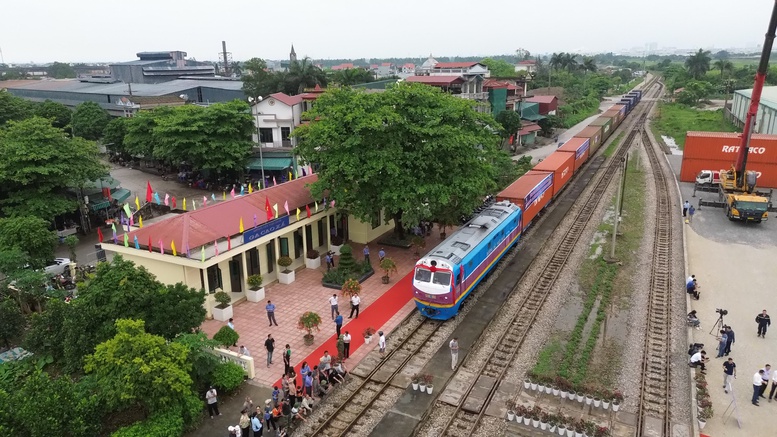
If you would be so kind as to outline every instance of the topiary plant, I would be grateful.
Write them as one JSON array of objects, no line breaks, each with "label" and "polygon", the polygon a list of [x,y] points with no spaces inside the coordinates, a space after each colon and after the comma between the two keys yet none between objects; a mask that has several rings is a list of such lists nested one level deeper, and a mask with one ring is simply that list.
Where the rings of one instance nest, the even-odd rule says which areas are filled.
[{"label": "topiary plant", "polygon": [[263,278],[261,275],[257,274],[256,275],[252,275],[248,276],[247,281],[248,284],[251,290],[259,290],[262,286],[263,282]]},{"label": "topiary plant", "polygon": [[340,250],[340,256],[338,269],[347,274],[354,271],[356,266],[356,262],[353,257],[352,248],[350,245],[344,244]]},{"label": "topiary plant", "polygon": [[320,258],[320,252],[314,249],[311,249],[307,251],[306,256],[309,259],[316,259]]},{"label": "topiary plant", "polygon": [[217,308],[224,309],[228,307],[231,303],[231,296],[223,291],[217,291],[214,295],[215,302],[218,302]]},{"label": "topiary plant", "polygon": [[356,280],[351,278],[346,280],[341,289],[343,296],[350,298],[352,296],[360,294],[361,290],[361,284]]},{"label": "topiary plant", "polygon": [[411,243],[415,250],[415,255],[419,255],[421,249],[425,248],[425,241],[422,237],[418,236],[414,236],[411,240]]},{"label": "topiary plant", "polygon": [[397,273],[397,267],[394,261],[390,257],[386,257],[380,261],[380,268],[385,272],[384,278],[388,279],[392,273]]},{"label": "topiary plant", "polygon": [[229,347],[236,344],[239,338],[239,334],[228,326],[224,326],[213,336],[213,340],[215,341],[220,345],[222,345],[228,348]]},{"label": "topiary plant", "polygon": [[320,331],[319,327],[322,321],[320,316],[317,313],[308,311],[299,317],[298,324],[298,328],[307,332],[308,333],[304,336],[306,340],[313,340],[313,330]]},{"label": "topiary plant", "polygon": [[283,273],[290,273],[289,269],[288,268],[293,262],[293,261],[290,257],[286,256],[282,256],[277,261],[278,265],[284,268]]},{"label": "topiary plant", "polygon": [[245,379],[245,373],[243,369],[240,365],[230,362],[220,363],[214,370],[212,376],[212,384],[222,390],[226,394],[232,392],[240,386]]}]

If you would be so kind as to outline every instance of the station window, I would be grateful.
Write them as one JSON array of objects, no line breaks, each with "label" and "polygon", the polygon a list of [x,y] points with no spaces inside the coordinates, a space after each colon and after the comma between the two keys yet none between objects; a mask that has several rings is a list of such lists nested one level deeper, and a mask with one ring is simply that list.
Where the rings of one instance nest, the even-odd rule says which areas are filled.
[{"label": "station window", "polygon": [[223,285],[221,271],[217,264],[207,268],[207,277],[208,281],[209,293],[213,294],[218,287],[223,289]]}]

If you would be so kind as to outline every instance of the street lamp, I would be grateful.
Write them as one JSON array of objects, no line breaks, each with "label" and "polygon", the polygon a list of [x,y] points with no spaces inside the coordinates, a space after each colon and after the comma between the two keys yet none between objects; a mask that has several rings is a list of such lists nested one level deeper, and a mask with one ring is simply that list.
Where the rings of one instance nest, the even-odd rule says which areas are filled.
[{"label": "street lamp", "polygon": [[[263,148],[262,144],[260,140],[259,115],[258,106],[256,108],[256,124],[257,142],[259,145],[260,165],[262,181],[262,187],[266,188],[267,184],[267,181],[265,177],[263,162],[263,154],[262,150]],[[255,98],[249,97],[248,101],[257,105],[264,99],[260,96]]]}]

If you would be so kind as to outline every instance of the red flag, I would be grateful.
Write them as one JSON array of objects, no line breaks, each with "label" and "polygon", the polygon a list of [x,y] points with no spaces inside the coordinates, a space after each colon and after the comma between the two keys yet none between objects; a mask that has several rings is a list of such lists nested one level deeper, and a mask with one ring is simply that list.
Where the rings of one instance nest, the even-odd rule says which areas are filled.
[{"label": "red flag", "polygon": [[98,238],[100,243],[102,243],[104,238],[102,232],[100,228],[98,226],[97,230]]},{"label": "red flag", "polygon": [[172,197],[172,208],[175,209],[176,209],[176,198],[174,197]]},{"label": "red flag", "polygon": [[307,218],[310,218],[311,216],[311,211],[309,205],[306,205],[306,208]]},{"label": "red flag", "polygon": [[228,243],[228,251],[232,250],[231,249],[231,238],[229,237],[227,237]]},{"label": "red flag", "polygon": [[271,205],[268,197],[266,197],[265,209],[267,217],[267,221],[268,221],[272,220],[274,216],[273,214]]},{"label": "red flag", "polygon": [[150,235],[149,234],[148,241],[148,251],[151,253],[153,249],[152,246],[152,240]]},{"label": "red flag", "polygon": [[146,200],[146,202],[152,202],[153,198],[153,193],[152,188],[150,184],[150,181],[147,181]]}]

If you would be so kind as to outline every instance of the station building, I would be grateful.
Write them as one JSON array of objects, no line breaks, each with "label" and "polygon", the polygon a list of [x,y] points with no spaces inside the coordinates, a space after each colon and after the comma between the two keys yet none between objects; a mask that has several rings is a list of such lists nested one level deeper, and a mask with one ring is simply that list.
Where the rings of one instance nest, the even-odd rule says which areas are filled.
[{"label": "station building", "polygon": [[[191,201],[188,206],[189,211],[177,210],[141,228],[130,228],[125,246],[124,233],[119,228],[115,242],[107,234],[103,248],[145,268],[165,284],[183,283],[190,287],[205,290],[207,295],[205,305],[209,318],[214,304],[213,295],[218,287],[231,294],[233,303],[245,297],[248,275],[262,274],[265,285],[278,280],[279,267],[276,262],[280,256],[288,256],[294,261],[289,268],[296,270],[305,268],[306,251],[313,249],[322,253],[333,248],[332,241],[335,235],[357,244],[366,244],[393,228],[393,221],[376,220],[371,223],[364,223],[338,210],[330,199],[314,199],[307,186],[316,181],[318,176],[313,174],[245,195],[192,210]],[[268,220],[266,207],[269,203],[273,218]],[[177,207],[182,208],[181,200],[177,199]]]}]

